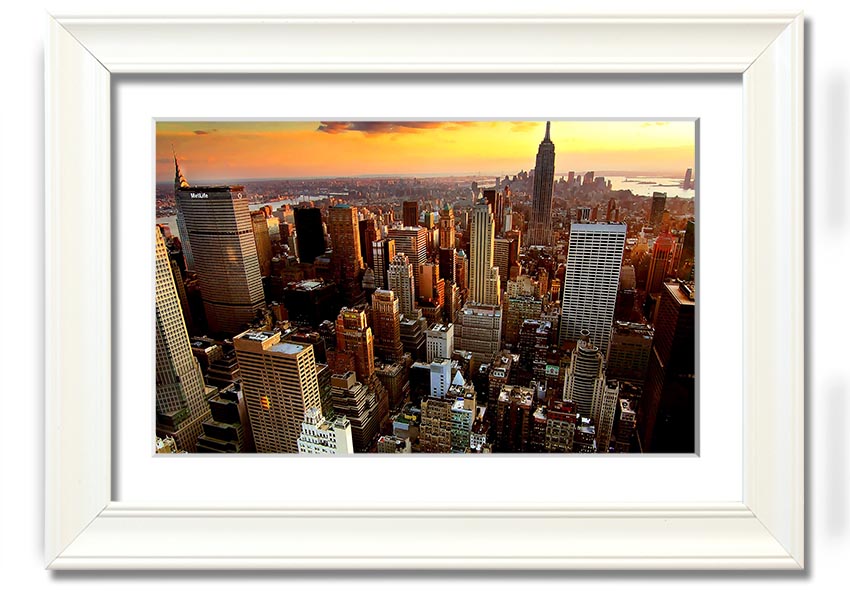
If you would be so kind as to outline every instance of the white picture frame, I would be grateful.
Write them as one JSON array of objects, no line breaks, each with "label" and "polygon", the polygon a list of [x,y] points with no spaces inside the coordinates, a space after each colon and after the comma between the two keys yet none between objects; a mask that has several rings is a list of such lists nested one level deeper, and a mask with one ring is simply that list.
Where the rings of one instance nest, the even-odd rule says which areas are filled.
[{"label": "white picture frame", "polygon": [[[46,459],[45,563],[52,569],[804,569],[803,56],[803,15],[770,15],[466,18],[114,18],[49,16],[46,61]],[[111,161],[110,76],[117,74],[218,73],[285,73],[625,73],[742,74],[744,104],[744,383],[743,498],[735,503],[520,506],[494,509],[467,507],[275,509],[130,506],[111,500],[111,317],[110,234]],[[389,544],[395,531],[416,526],[416,544]],[[511,27],[511,43],[500,43],[499,30]]]}]

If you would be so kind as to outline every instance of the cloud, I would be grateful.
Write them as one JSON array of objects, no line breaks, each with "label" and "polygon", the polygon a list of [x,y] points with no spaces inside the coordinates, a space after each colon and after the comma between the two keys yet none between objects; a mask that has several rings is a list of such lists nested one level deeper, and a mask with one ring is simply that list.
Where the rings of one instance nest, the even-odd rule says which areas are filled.
[{"label": "cloud", "polygon": [[208,135],[219,130],[216,129],[212,129],[210,130],[195,130],[192,132],[196,135]]},{"label": "cloud", "polygon": [[393,122],[373,121],[363,121],[361,122],[323,122],[317,127],[317,131],[332,134],[337,134],[352,131],[357,131],[369,135],[377,135],[395,133],[417,133],[422,130],[429,129],[437,129],[441,128],[454,130],[462,126],[473,125],[475,122],[464,122],[414,121],[397,121]]}]

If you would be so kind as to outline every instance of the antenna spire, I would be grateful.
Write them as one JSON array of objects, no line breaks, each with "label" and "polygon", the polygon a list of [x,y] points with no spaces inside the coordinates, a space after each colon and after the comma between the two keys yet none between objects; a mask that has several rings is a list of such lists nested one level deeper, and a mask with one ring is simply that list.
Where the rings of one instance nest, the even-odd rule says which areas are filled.
[{"label": "antenna spire", "polygon": [[179,166],[174,146],[175,145],[171,144],[175,168],[175,188],[183,188],[190,187],[189,184],[181,172]]},{"label": "antenna spire", "polygon": [[550,121],[546,121],[546,130],[545,134],[544,141],[551,141],[550,138]]}]

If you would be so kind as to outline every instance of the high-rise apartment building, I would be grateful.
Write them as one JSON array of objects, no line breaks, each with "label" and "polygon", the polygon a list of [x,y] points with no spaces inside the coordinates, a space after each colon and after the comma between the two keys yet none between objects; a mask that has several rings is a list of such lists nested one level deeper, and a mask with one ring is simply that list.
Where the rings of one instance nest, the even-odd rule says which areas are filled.
[{"label": "high-rise apartment building", "polygon": [[320,208],[294,208],[294,222],[297,239],[298,258],[301,263],[313,263],[317,257],[325,253],[326,249],[326,244],[321,212]]},{"label": "high-rise apartment building", "polygon": [[402,314],[407,315],[413,314],[415,309],[415,279],[412,265],[408,257],[403,253],[399,253],[394,256],[391,261],[388,270],[388,281],[389,289],[393,291],[399,303],[399,308]]},{"label": "high-rise apartment building", "polygon": [[231,334],[244,330],[255,318],[257,311],[266,308],[259,263],[247,196],[242,186],[189,186],[179,171],[175,158],[178,185],[175,189],[176,204],[183,221],[191,248],[209,329],[215,332]]},{"label": "high-rise apartment building", "polygon": [[494,216],[489,204],[479,203],[474,206],[472,213],[470,247],[469,288],[469,300],[476,303],[494,305],[499,304],[499,297],[493,297],[494,293],[492,280],[493,276],[494,258],[495,225]]},{"label": "high-rise apartment building", "polygon": [[297,442],[307,411],[311,409],[321,410],[321,400],[313,345],[281,341],[281,331],[248,330],[232,339],[242,378],[242,388],[254,437],[257,452],[276,453],[294,453],[298,451]]},{"label": "high-rise apartment building", "polygon": [[372,321],[374,329],[374,338],[375,352],[381,359],[392,362],[402,360],[403,350],[400,334],[400,307],[399,302],[392,290],[377,289],[372,296]]},{"label": "high-rise apartment building", "polygon": [[210,415],[208,401],[210,397],[217,394],[216,388],[210,388],[205,385],[199,364],[192,352],[175,284],[169,257],[160,229],[155,227],[155,285],[156,395],[157,431],[158,437],[173,437],[179,450],[195,452],[196,441],[201,433],[203,423]]},{"label": "high-rise apartment building", "polygon": [[535,164],[531,216],[529,227],[529,245],[550,245],[552,238],[552,201],[554,182],[555,158],[555,147],[550,138],[550,122],[547,121],[545,135],[539,146]]},{"label": "high-rise apartment building", "polygon": [[571,223],[562,305],[559,344],[579,340],[582,330],[587,329],[591,338],[602,348],[607,348],[611,332],[626,235],[626,225],[621,223]]},{"label": "high-rise apartment building", "polygon": [[354,306],[365,301],[361,283],[364,267],[360,246],[359,228],[356,209],[346,204],[338,204],[330,208],[328,212],[328,231],[333,248],[331,263],[332,276],[336,282],[344,304]]}]

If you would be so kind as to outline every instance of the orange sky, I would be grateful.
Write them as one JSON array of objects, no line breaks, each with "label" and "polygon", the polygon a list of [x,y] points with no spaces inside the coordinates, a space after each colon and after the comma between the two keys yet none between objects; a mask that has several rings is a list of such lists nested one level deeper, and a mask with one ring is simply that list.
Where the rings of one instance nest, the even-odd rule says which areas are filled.
[{"label": "orange sky", "polygon": [[[189,182],[226,181],[255,178],[282,178],[378,175],[432,175],[455,174],[510,175],[533,168],[538,145],[544,134],[545,122],[474,121],[458,122],[399,121],[393,122],[299,122],[265,121],[171,122],[161,121],[156,124],[157,182],[173,181],[172,144],[176,152],[183,172]],[[649,174],[679,176],[695,163],[695,123],[691,121],[654,122],[640,121],[552,121],[551,138],[556,148],[556,172],[578,171],[643,172]]]}]

